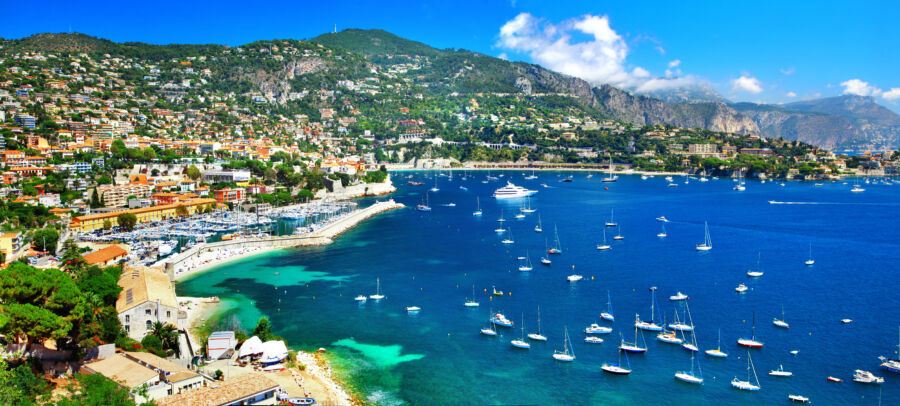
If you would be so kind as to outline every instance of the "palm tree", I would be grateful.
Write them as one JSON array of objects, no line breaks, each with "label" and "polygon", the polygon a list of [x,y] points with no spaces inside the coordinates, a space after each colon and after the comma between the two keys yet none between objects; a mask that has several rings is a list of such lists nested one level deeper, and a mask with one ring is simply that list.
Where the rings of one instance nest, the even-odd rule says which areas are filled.
[{"label": "palm tree", "polygon": [[179,336],[180,334],[176,327],[170,323],[154,322],[151,326],[150,334],[155,336],[161,340],[163,350],[171,350],[176,356],[180,356]]}]

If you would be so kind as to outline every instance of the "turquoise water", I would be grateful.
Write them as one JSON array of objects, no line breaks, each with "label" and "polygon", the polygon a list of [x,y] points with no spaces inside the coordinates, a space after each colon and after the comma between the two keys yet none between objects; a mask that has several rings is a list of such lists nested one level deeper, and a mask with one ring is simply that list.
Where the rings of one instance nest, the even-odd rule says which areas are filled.
[{"label": "turquoise water", "polygon": [[[879,386],[851,383],[853,369],[869,370],[885,378],[882,404],[897,404],[900,376],[878,370],[878,355],[896,356],[900,310],[897,264],[900,260],[900,222],[897,218],[900,186],[868,185],[866,193],[850,194],[851,185],[790,182],[785,184],[749,182],[746,192],[732,191],[732,180],[691,181],[671,189],[661,177],[646,179],[628,175],[611,185],[577,172],[573,183],[560,183],[560,173],[542,173],[537,180],[524,180],[521,172],[507,172],[505,178],[485,185],[483,172],[467,180],[438,178],[440,191],[429,196],[434,210],[427,214],[409,208],[383,214],[340,236],[331,246],[269,253],[223,266],[179,283],[178,294],[223,297],[226,312],[236,315],[248,331],[262,314],[271,318],[278,334],[300,349],[328,348],[338,370],[370,402],[380,404],[704,404],[788,403],[787,394],[806,395],[816,404],[879,404]],[[698,355],[705,383],[699,387],[674,380],[674,372],[690,368],[690,353],[645,334],[649,352],[629,357],[634,372],[625,378],[601,373],[602,362],[615,362],[619,332],[632,339],[634,314],[649,319],[650,286],[657,286],[660,311],[670,322],[676,305],[667,298],[679,291],[687,293],[701,351],[715,347],[719,328],[727,360]],[[734,390],[729,383],[735,376],[746,379],[746,351],[735,342],[749,333],[755,311],[757,337],[766,347],[751,352],[762,389],[753,393]],[[512,219],[522,202],[493,200],[489,194],[507,179],[540,191],[531,201],[538,211],[521,220]],[[607,290],[611,294],[616,317],[613,333],[600,345],[583,343],[583,331],[605,308]],[[533,343],[530,350],[514,349],[508,342],[522,334],[518,328],[524,313],[527,332],[536,330],[536,306],[541,305],[542,330],[550,341]],[[394,180],[401,185],[394,199],[413,207],[433,182],[428,174],[416,173],[426,186],[406,186],[403,173]],[[501,311],[516,323],[516,329],[501,329],[499,338],[481,336],[491,309]],[[564,252],[548,267],[538,263],[548,237],[551,241],[556,224]],[[607,228],[611,251],[595,250],[611,208],[626,240],[611,241],[616,229]],[[563,327],[568,327],[577,360],[566,364],[551,359],[554,350],[562,349]],[[503,245],[494,230],[502,208],[516,244]],[[359,294],[373,294],[378,276],[386,299],[359,305],[352,299]],[[693,249],[703,238],[703,221],[708,221],[714,249],[704,254]],[[517,272],[516,258],[527,252],[535,264],[533,273]],[[783,308],[791,328],[785,331],[771,325]],[[781,364],[796,375],[787,379],[766,375]],[[462,307],[474,283],[480,308]],[[657,238],[661,225],[654,218],[666,215],[668,238]],[[749,279],[744,272],[756,267],[758,254],[763,278]],[[577,283],[566,282],[572,266],[585,278]],[[476,196],[480,196],[484,216],[472,217]],[[492,285],[509,294],[500,298],[489,295]],[[742,282],[752,290],[739,295],[733,289]],[[805,267],[810,243],[816,264]],[[421,306],[420,314],[407,315],[405,306]],[[829,374],[845,379],[839,385],[825,380]],[[533,232],[539,213],[545,232]],[[807,204],[768,204],[769,200]]]}]

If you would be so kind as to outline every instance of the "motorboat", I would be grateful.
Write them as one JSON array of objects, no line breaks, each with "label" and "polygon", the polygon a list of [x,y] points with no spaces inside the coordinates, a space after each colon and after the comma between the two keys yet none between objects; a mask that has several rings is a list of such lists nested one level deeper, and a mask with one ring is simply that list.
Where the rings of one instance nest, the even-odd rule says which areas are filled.
[{"label": "motorboat", "polygon": [[689,299],[689,297],[681,292],[680,291],[675,295],[670,296],[670,301],[681,301]]},{"label": "motorboat", "polygon": [[582,275],[575,274],[567,276],[567,280],[570,282],[575,282],[580,280],[584,278],[583,277]]},{"label": "motorboat", "polygon": [[585,337],[584,342],[586,343],[595,344],[599,344],[603,343],[604,339],[594,336],[587,336],[589,337]]},{"label": "motorboat", "polygon": [[408,313],[413,313],[418,312],[422,309],[421,308],[417,306],[410,306],[405,308]]},{"label": "motorboat", "polygon": [[875,375],[868,371],[860,370],[858,369],[854,371],[853,382],[864,383],[880,384],[884,382],[884,378],[875,376]]},{"label": "motorboat", "polygon": [[365,302],[367,299],[368,298],[364,295],[358,295],[355,299],[355,301],[360,302]]},{"label": "motorboat", "polygon": [[779,365],[779,369],[775,370],[771,370],[769,373],[770,376],[783,377],[789,377],[793,376],[793,373],[789,371],[785,371],[783,368],[783,365]]},{"label": "motorboat", "polygon": [[664,223],[671,222],[664,216],[660,216],[655,219],[659,222],[663,222]]},{"label": "motorboat", "polygon": [[492,324],[504,327],[513,327],[514,323],[510,320],[500,313],[495,313],[490,320]]},{"label": "motorboat", "polygon": [[742,283],[735,288],[735,291],[738,293],[743,293],[750,289],[744,284]]},{"label": "motorboat", "polygon": [[790,401],[801,403],[809,403],[809,399],[810,398],[799,395],[789,394],[788,397]]},{"label": "motorboat", "polygon": [[523,187],[517,186],[512,183],[508,181],[506,186],[500,188],[494,191],[492,196],[497,199],[504,199],[519,198],[531,196],[538,192],[535,190],[529,190]]},{"label": "motorboat", "polygon": [[[890,372],[900,374],[900,359],[888,359],[882,356],[878,358],[883,362],[880,365],[882,368]],[[898,348],[900,348],[900,344],[898,344]]]},{"label": "motorboat", "polygon": [[588,327],[584,330],[585,334],[608,334],[612,332],[612,328],[598,325],[597,323],[593,323]]},{"label": "motorboat", "polygon": [[831,382],[839,383],[843,382],[843,380],[839,378],[831,376],[830,376],[826,378],[826,379]]}]

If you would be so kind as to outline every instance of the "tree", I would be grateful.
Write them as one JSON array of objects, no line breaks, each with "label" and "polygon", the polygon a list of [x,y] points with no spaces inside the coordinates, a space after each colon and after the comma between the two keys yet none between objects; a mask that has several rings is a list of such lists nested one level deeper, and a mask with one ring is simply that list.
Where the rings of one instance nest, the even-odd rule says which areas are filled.
[{"label": "tree", "polygon": [[20,365],[13,368],[4,360],[0,360],[0,404],[9,405],[31,405],[36,404],[36,400],[39,396],[49,394],[47,382],[43,380],[38,376],[26,365]]},{"label": "tree", "polygon": [[112,225],[111,221],[109,219],[105,219],[102,225],[102,226],[104,230],[108,230],[111,229]]},{"label": "tree", "polygon": [[186,206],[184,205],[178,205],[175,210],[176,214],[177,215],[183,217],[189,215],[188,210]]},{"label": "tree", "polygon": [[201,177],[201,173],[199,169],[194,165],[191,165],[187,170],[186,174],[190,179],[195,181]]},{"label": "tree", "polygon": [[135,214],[131,213],[122,213],[117,216],[118,225],[125,228],[128,231],[132,231],[137,223],[137,218]]},{"label": "tree", "polygon": [[156,157],[156,152],[153,148],[149,147],[148,147],[143,150],[143,158],[148,161],[153,161]]},{"label": "tree", "polygon": [[8,337],[23,338],[28,342],[42,342],[48,339],[59,339],[65,337],[72,328],[72,322],[83,317],[83,294],[70,276],[61,271],[54,269],[41,270],[20,262],[15,262],[0,271],[0,308],[0,332]]},{"label": "tree", "polygon": [[135,406],[136,404],[129,390],[114,381],[99,374],[78,374],[75,377],[79,385],[69,385],[67,388],[68,392],[66,397],[59,400],[56,404],[58,406],[74,406],[97,405],[120,406]]},{"label": "tree", "polygon": [[101,198],[98,193],[97,188],[94,188],[92,193],[91,195],[90,206],[93,210],[93,208],[98,208],[103,207],[102,199]]},{"label": "tree", "polygon": [[76,272],[83,268],[86,264],[80,249],[73,239],[67,239],[63,245],[63,254],[60,260],[63,269],[72,272]]},{"label": "tree", "polygon": [[47,227],[34,232],[32,236],[32,245],[41,251],[46,251],[52,254],[55,253],[59,235],[55,229]]},{"label": "tree", "polygon": [[161,344],[160,349],[167,350],[173,351],[176,355],[180,354],[179,337],[179,333],[176,327],[172,324],[160,322],[154,322],[151,326],[151,331],[147,333],[158,338]]},{"label": "tree", "polygon": [[263,317],[258,320],[258,322],[253,331],[253,335],[259,337],[261,341],[266,342],[273,338],[273,335],[271,329],[271,325],[267,317]]}]

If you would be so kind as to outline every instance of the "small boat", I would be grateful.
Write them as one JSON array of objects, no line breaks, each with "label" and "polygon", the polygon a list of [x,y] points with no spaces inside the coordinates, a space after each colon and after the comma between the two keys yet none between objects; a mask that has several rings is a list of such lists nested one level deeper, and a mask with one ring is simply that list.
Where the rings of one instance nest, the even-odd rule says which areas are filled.
[{"label": "small boat", "polygon": [[609,321],[614,321],[614,314],[611,305],[611,299],[609,291],[608,292],[607,310],[606,311],[601,313],[600,316],[603,319]]},{"label": "small boat", "polygon": [[621,226],[619,226],[617,235],[613,237],[613,240],[623,240],[626,238],[622,235],[621,230]]},{"label": "small boat", "polygon": [[583,279],[583,275],[573,274],[567,277],[567,280],[570,282],[575,282],[580,280]]},{"label": "small boat", "polygon": [[611,210],[611,214],[610,218],[605,224],[606,227],[614,227],[618,226],[614,219],[614,213],[612,208]]},{"label": "small boat", "polygon": [[[752,363],[752,358],[748,350],[747,359],[748,359],[747,374],[747,381],[742,381],[735,377],[731,383],[733,387],[740,390],[751,391],[759,391],[760,389],[759,381]],[[755,380],[755,384],[750,381],[751,370],[753,376]]]},{"label": "small boat", "polygon": [[729,355],[721,350],[721,329],[719,329],[717,348],[715,349],[706,350],[705,353],[710,356],[720,358],[725,358]]},{"label": "small boat", "polygon": [[525,349],[530,349],[531,344],[525,341],[525,334],[524,313],[522,316],[522,335],[520,339],[512,340],[511,345],[516,348]]},{"label": "small boat", "polygon": [[502,244],[508,244],[506,245],[512,244],[516,243],[515,242],[512,235],[511,228],[509,228],[506,236],[507,237],[502,240],[501,241]]},{"label": "small boat", "polygon": [[681,292],[680,291],[675,295],[670,296],[670,301],[683,301],[689,299],[689,297]]},{"label": "small boat", "polygon": [[571,347],[571,343],[569,339],[568,333],[566,327],[564,335],[564,351],[554,350],[553,358],[559,361],[566,362],[571,362],[575,360],[575,355],[573,350]]},{"label": "small boat", "polygon": [[549,265],[553,262],[551,260],[545,257],[542,257],[541,259],[541,263],[545,265]]},{"label": "small boat", "polygon": [[669,222],[669,221],[665,216],[661,216],[656,218],[657,221],[665,223]]},{"label": "small boat", "polygon": [[538,217],[538,224],[534,227],[534,231],[539,233],[543,231],[542,228],[540,214]]},{"label": "small boat", "polygon": [[764,272],[760,271],[760,266],[761,252],[758,252],[758,257],[757,266],[755,271],[751,270],[748,270],[747,273],[748,277],[759,277],[763,276]]},{"label": "small boat", "polygon": [[708,251],[712,249],[711,240],[707,222],[705,222],[705,235],[704,242],[696,245],[696,250],[699,251]]},{"label": "small boat", "polygon": [[866,189],[861,187],[860,185],[854,185],[854,186],[851,190],[851,192],[856,193],[864,192]]},{"label": "small boat", "polygon": [[520,213],[517,214],[513,217],[517,219],[522,219],[526,217],[524,214]]},{"label": "small boat", "polygon": [[744,183],[741,183],[733,187],[733,190],[738,191],[745,191],[746,189],[746,187]]},{"label": "small boat", "polygon": [[584,342],[592,344],[599,344],[603,343],[604,339],[594,336],[589,336],[585,337]]},{"label": "small boat", "polygon": [[294,406],[309,406],[314,405],[317,403],[315,399],[311,397],[292,397],[287,399],[286,400],[287,404]]},{"label": "small boat", "polygon": [[574,181],[572,180],[574,180],[572,175],[569,176],[560,180],[560,182],[569,183]]},{"label": "small boat", "polygon": [[[628,358],[627,353],[621,348],[619,348],[618,353],[618,362],[613,364],[614,363],[605,363],[601,366],[601,370],[608,373],[616,375],[627,375],[632,372]],[[623,367],[621,363],[621,358],[624,351],[625,354],[627,367]],[[620,333],[620,341],[624,343],[622,338]]]},{"label": "small boat", "polygon": [[847,324],[852,323],[852,319],[846,318],[844,319],[842,319],[841,322],[843,324]]},{"label": "small boat", "polygon": [[[900,374],[900,359],[895,360],[893,359],[888,359],[882,356],[878,358],[883,362],[880,365],[882,368],[890,372]],[[898,343],[898,348],[900,348],[900,343]]]},{"label": "small boat", "polygon": [[751,338],[739,338],[737,343],[742,346],[752,348],[762,348],[764,344],[755,338],[755,311],[753,314],[753,319],[751,327]]},{"label": "small boat", "polygon": [[464,305],[466,307],[477,307],[479,306],[479,302],[475,301],[475,288],[473,283],[472,290],[472,297],[465,302]]},{"label": "small boat", "polygon": [[597,323],[593,323],[584,330],[585,334],[608,334],[612,332],[612,328],[598,325]]},{"label": "small boat", "polygon": [[782,304],[782,319],[774,318],[773,322],[773,326],[774,325],[777,327],[788,329],[790,328],[789,324],[785,321],[784,312],[784,307]]},{"label": "small boat", "polygon": [[667,237],[667,233],[665,228],[664,223],[661,226],[661,232],[657,234],[657,237],[661,238],[665,238]]},{"label": "small boat", "polygon": [[525,262],[521,264],[518,266],[518,270],[522,272],[529,272],[533,270],[533,266],[530,260],[530,257],[526,251]]},{"label": "small boat", "polygon": [[372,295],[369,296],[370,299],[376,300],[380,300],[386,297],[381,293],[380,286],[380,278],[376,278],[376,294]]},{"label": "small boat", "polygon": [[676,183],[670,183],[666,186],[669,187],[678,187],[678,184]]},{"label": "small boat", "polygon": [[639,346],[637,340],[638,336],[640,335],[642,341],[644,341],[643,335],[642,334],[637,326],[639,319],[638,315],[636,313],[635,332],[635,341],[632,343],[625,342],[620,334],[620,344],[619,349],[622,351],[634,353],[644,353],[647,351],[646,342],[645,342],[643,347]]},{"label": "small boat", "polygon": [[496,290],[496,288],[492,286],[493,291],[492,292],[493,295],[498,296],[503,296],[504,293],[505,292]]},{"label": "small boat", "polygon": [[690,371],[679,371],[675,373],[675,378],[684,382],[694,384],[702,384],[704,380],[702,376],[702,372],[698,362],[697,368],[697,372],[695,375],[694,368],[695,355],[692,352],[691,359],[691,367]]},{"label": "small boat", "polygon": [[779,365],[779,369],[775,370],[771,370],[768,374],[772,376],[783,377],[789,377],[793,376],[793,373],[789,371],[786,371],[783,369],[783,365]]},{"label": "small boat", "polygon": [[828,375],[827,380],[832,382],[839,383],[843,382],[843,380],[839,378],[831,376],[829,376]]},{"label": "small boat", "polygon": [[739,293],[743,293],[747,291],[749,289],[745,284],[741,283],[735,289],[736,292]]},{"label": "small boat", "polygon": [[496,229],[495,228],[494,232],[499,233],[505,233],[507,230],[501,227]]},{"label": "small boat", "polygon": [[884,378],[875,376],[875,375],[868,371],[861,370],[857,369],[854,373],[853,382],[864,383],[880,384],[884,382]]},{"label": "small boat", "polygon": [[604,227],[603,232],[603,243],[596,246],[597,250],[607,250],[611,249],[611,247],[607,242],[606,235],[606,231]]},{"label": "small boat", "polygon": [[491,323],[498,326],[507,327],[513,327],[514,323],[510,320],[500,313],[495,313],[491,319]]},{"label": "small boat", "polygon": [[476,196],[476,208],[474,212],[473,211],[473,216],[481,216],[483,213],[482,209],[480,207],[480,197]]},{"label": "small boat", "polygon": [[793,350],[789,352],[791,353],[789,354],[796,355],[800,352],[797,350]]},{"label": "small boat", "polygon": [[811,266],[814,265],[815,262],[811,254],[811,244],[810,242],[809,251],[809,259],[805,261],[805,265],[807,266]]},{"label": "small boat", "polygon": [[433,209],[429,206],[428,201],[428,197],[429,197],[428,193],[426,193],[425,198],[422,203],[418,204],[416,208],[417,211],[425,212],[429,212]]},{"label": "small boat", "polygon": [[408,313],[412,313],[417,312],[421,310],[421,308],[417,306],[410,306],[405,308]]},{"label": "small boat", "polygon": [[355,301],[360,302],[365,302],[367,299],[368,298],[364,295],[358,295],[355,299]]},{"label": "small boat", "polygon": [[801,403],[809,403],[809,398],[804,396],[798,395],[789,394],[788,397],[790,401]]},{"label": "small boat", "polygon": [[536,333],[529,333],[527,336],[529,339],[537,341],[547,341],[547,339],[541,332],[540,308],[538,305],[538,311],[537,309],[538,315],[538,332]]}]

